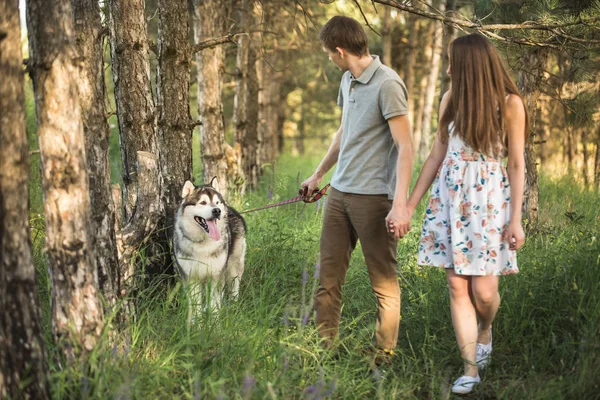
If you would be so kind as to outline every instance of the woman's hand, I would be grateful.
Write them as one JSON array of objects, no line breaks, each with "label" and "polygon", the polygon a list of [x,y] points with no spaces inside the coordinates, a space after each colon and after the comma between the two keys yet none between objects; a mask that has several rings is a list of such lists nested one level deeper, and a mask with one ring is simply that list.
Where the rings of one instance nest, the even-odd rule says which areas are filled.
[{"label": "woman's hand", "polygon": [[506,232],[506,240],[508,241],[510,250],[517,250],[521,248],[525,241],[525,234],[522,226],[520,222],[514,222],[510,223]]},{"label": "woman's hand", "polygon": [[393,206],[386,218],[386,228],[388,229],[389,233],[393,233],[396,240],[402,238],[409,232],[411,228],[410,224],[412,216],[414,210],[413,210],[406,206]]}]

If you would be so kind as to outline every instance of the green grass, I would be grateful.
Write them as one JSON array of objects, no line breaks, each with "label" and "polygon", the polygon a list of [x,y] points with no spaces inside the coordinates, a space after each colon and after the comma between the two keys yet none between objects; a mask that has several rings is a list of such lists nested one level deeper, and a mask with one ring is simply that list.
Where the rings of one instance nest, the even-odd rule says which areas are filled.
[{"label": "green grass", "polygon": [[[131,339],[114,346],[104,339],[90,357],[71,364],[52,365],[51,381],[54,398],[117,398],[182,399],[241,398],[263,399],[314,398],[401,399],[449,398],[448,386],[461,372],[462,365],[452,330],[444,272],[416,266],[416,254],[423,204],[415,217],[413,231],[398,244],[399,278],[402,290],[402,318],[397,354],[391,366],[371,371],[370,360],[360,354],[373,340],[376,304],[360,248],[355,251],[344,289],[341,329],[342,349],[337,355],[320,349],[314,323],[303,324],[303,315],[311,315],[312,297],[316,287],[314,268],[317,261],[322,210],[317,211],[317,205],[299,203],[247,215],[249,245],[239,301],[227,300],[219,313],[205,314],[198,323],[188,327],[188,309],[184,290],[179,283],[157,292],[155,287],[146,288],[138,297],[138,317],[127,325]],[[501,278],[502,305],[494,327],[494,360],[472,398],[535,399],[600,399],[600,295],[597,287],[600,277],[599,197],[565,181],[541,180],[541,227],[519,253],[520,274]],[[284,156],[275,168],[275,176],[269,168],[261,189],[233,203],[240,210],[296,196],[298,171],[304,179],[320,159]],[[34,247],[40,274],[40,290],[44,308],[44,326],[49,334],[49,291],[41,249],[43,222],[36,219]],[[266,198],[269,185],[274,199]]]}]

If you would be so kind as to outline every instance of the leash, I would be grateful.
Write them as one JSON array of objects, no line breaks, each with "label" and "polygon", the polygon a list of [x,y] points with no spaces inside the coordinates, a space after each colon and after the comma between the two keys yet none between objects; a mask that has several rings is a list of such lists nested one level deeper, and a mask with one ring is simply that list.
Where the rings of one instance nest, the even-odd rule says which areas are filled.
[{"label": "leash", "polygon": [[[249,213],[262,210],[281,206],[301,201],[303,201],[306,203],[313,203],[317,201],[326,194],[327,189],[331,186],[328,183],[324,188],[319,191],[318,187],[312,197],[306,200],[302,194],[296,197],[276,203],[252,209],[239,212],[239,214]],[[302,193],[302,189],[300,189],[299,193]]]}]

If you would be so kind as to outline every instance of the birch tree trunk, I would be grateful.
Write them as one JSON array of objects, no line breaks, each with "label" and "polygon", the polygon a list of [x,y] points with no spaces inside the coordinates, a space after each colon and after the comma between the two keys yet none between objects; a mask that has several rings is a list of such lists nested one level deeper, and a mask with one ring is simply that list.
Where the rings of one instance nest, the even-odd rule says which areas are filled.
[{"label": "birch tree trunk", "polygon": [[35,93],[45,210],[47,255],[52,291],[53,338],[68,359],[73,359],[78,351],[90,351],[95,347],[103,329],[103,311],[99,296],[96,265],[90,232],[91,220],[90,200],[82,118],[79,102],[75,42],[72,8],[69,0],[58,0],[48,3],[43,0],[27,0],[27,21],[30,53],[29,66]]},{"label": "birch tree trunk", "polygon": [[109,144],[110,130],[107,119],[105,104],[105,90],[103,52],[104,35],[100,17],[100,9],[97,0],[72,0],[79,55],[79,95],[83,122],[89,181],[92,216],[92,236],[98,274],[99,287],[109,306],[114,305],[119,294],[119,272],[114,224],[115,224],[115,212],[112,200],[110,174]]},{"label": "birch tree trunk", "polygon": [[[226,196],[228,190],[227,167],[225,155],[225,137],[222,92],[222,84],[224,69],[225,52],[221,45],[199,51],[196,55],[198,91],[198,112],[202,122],[200,129],[201,135],[201,147],[204,182],[209,183],[216,175],[220,192]],[[196,43],[208,38],[221,36],[227,33],[225,27],[229,12],[224,4],[217,0],[194,0],[194,38]]]},{"label": "birch tree trunk", "polygon": [[144,17],[144,0],[109,0],[109,19],[111,58],[116,106],[120,135],[122,163],[124,220],[127,224],[133,215],[137,196],[137,151],[144,151],[157,155],[156,124],[154,99],[151,89],[148,50],[148,38],[146,21]]},{"label": "birch tree trunk", "polygon": [[189,16],[187,0],[159,0],[158,7],[159,20],[158,33],[157,101],[158,105],[158,135],[160,151],[160,163],[163,181],[162,200],[166,218],[166,231],[170,238],[176,211],[180,200],[180,194],[186,180],[192,180],[192,127],[189,106],[190,53],[189,34]]},{"label": "birch tree trunk", "polygon": [[49,399],[48,369],[40,319],[38,291],[31,251],[28,202],[23,200],[29,197],[29,172],[28,145],[25,120],[24,72],[22,63],[21,36],[18,0],[0,0],[0,86],[0,310],[0,398]]},{"label": "birch tree trunk", "polygon": [[600,188],[600,125],[597,125],[596,129],[595,140],[595,146],[596,152],[595,150],[594,172],[594,188],[597,193]]},{"label": "birch tree trunk", "polygon": [[521,55],[522,63],[521,69],[518,74],[517,84],[523,96],[530,123],[530,131],[525,144],[525,154],[526,170],[525,189],[523,209],[523,218],[527,221],[527,225],[534,228],[537,226],[538,218],[539,188],[538,183],[536,137],[536,125],[537,101],[540,95],[539,89],[541,80],[543,79],[543,72],[547,57],[547,52],[542,49],[531,49]]},{"label": "birch tree trunk", "polygon": [[248,34],[238,35],[238,49],[236,61],[236,84],[234,102],[234,118],[235,140],[241,145],[242,153],[242,166],[246,182],[252,189],[256,186],[258,179],[258,133],[257,129],[258,115],[258,86],[256,68],[256,49],[251,31],[254,27],[253,0],[240,0],[239,19],[241,29],[245,30]]},{"label": "birch tree trunk", "polygon": [[[433,113],[434,103],[437,104],[434,100],[435,98],[440,69],[442,48],[443,30],[443,24],[439,22],[431,22],[434,26],[434,30],[433,34],[431,63],[429,65],[429,75],[427,79],[427,86],[424,95],[424,104],[422,120],[421,136],[422,138],[419,149],[419,159],[423,160],[427,155],[430,149],[431,139],[432,134],[431,127],[431,122]],[[445,12],[445,4],[439,0],[433,2],[433,6],[441,12]]]}]

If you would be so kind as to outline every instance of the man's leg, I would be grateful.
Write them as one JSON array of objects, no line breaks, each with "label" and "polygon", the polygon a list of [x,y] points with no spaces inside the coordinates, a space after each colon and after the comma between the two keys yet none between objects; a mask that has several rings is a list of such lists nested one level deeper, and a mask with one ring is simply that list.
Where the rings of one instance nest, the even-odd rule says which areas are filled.
[{"label": "man's leg", "polygon": [[357,236],[347,216],[345,202],[345,194],[331,188],[325,211],[320,242],[320,284],[315,297],[316,322],[319,329],[320,337],[332,340],[338,335],[341,307],[342,290],[352,251],[356,245]]},{"label": "man's leg", "polygon": [[398,281],[396,251],[398,243],[386,228],[385,218],[391,208],[391,202],[386,195],[352,195],[349,210],[350,219],[358,234],[367,266],[373,290],[378,300],[378,311],[376,329],[376,339],[378,347],[389,350],[394,349],[397,342],[400,319],[400,290]]}]

